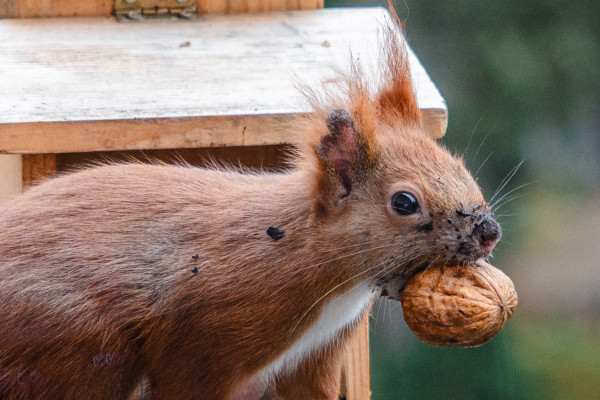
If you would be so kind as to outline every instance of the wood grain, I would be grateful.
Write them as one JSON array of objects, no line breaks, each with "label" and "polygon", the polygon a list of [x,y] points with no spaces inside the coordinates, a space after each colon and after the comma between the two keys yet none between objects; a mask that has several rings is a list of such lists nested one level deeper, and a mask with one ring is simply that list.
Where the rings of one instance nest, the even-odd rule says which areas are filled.
[{"label": "wood grain", "polygon": [[66,17],[89,16],[110,16],[113,8],[113,0],[2,0],[0,3],[0,18],[24,18],[47,17]]},{"label": "wood grain", "polygon": [[[9,153],[100,150],[98,140],[105,141],[109,149],[132,149],[128,130],[132,121],[146,120],[150,126],[163,119],[208,119],[207,124],[222,132],[223,140],[212,145],[242,145],[249,138],[228,130],[227,118],[243,117],[258,127],[265,117],[286,116],[311,111],[295,87],[294,73],[313,87],[331,74],[331,65],[348,67],[350,51],[362,60],[376,59],[378,30],[386,12],[380,8],[360,9],[330,9],[249,15],[207,16],[199,21],[135,23],[118,24],[113,19],[4,20],[0,23],[0,76],[0,151]],[[444,134],[447,107],[416,57],[411,52],[411,66],[420,108],[432,111],[436,118],[430,120],[427,113],[425,124],[435,138]],[[157,139],[155,130],[149,129],[149,138],[136,140],[146,148],[166,148],[191,147],[186,135],[171,136],[166,140]],[[273,141],[263,140],[258,144],[279,144],[282,139],[280,134],[269,134]],[[78,122],[81,130],[69,127],[67,122]],[[105,138],[90,140],[86,147],[88,136]],[[210,139],[197,139],[210,145]]]},{"label": "wood grain", "polygon": [[55,175],[56,171],[56,154],[25,154],[22,159],[22,183],[23,189],[41,183],[42,181]]},{"label": "wood grain", "polygon": [[247,13],[262,13],[274,11],[297,10],[306,10],[319,8],[323,8],[323,1],[315,0],[226,0],[222,1],[208,0],[198,0],[197,5],[198,11],[200,15],[211,14],[224,14]]}]

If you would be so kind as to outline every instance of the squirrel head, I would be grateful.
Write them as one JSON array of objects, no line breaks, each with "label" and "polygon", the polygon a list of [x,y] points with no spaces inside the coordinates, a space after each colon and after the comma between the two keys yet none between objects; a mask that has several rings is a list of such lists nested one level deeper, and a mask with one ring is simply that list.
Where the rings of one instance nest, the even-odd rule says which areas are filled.
[{"label": "squirrel head", "polygon": [[322,235],[342,245],[350,245],[365,249],[363,255],[365,259],[381,260],[382,269],[414,270],[433,263],[465,263],[489,256],[501,235],[501,230],[474,179],[465,167],[461,158],[453,155],[429,136],[422,128],[421,116],[413,90],[406,49],[396,26],[389,26],[384,35],[384,56],[380,66],[382,83],[375,91],[371,89],[360,65],[354,61],[349,72],[340,77],[338,91],[321,96],[309,93],[315,112],[310,118],[313,142],[302,151],[303,157],[314,173],[314,211],[315,223]]}]

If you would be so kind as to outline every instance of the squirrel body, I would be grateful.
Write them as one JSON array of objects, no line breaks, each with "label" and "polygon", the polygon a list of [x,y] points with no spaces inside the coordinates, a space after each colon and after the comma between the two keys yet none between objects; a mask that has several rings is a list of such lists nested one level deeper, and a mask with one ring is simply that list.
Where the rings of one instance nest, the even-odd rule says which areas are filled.
[{"label": "squirrel body", "polygon": [[274,173],[147,164],[105,165],[51,179],[0,207],[0,340],[0,400],[27,399],[127,399],[141,379],[148,379],[150,399],[258,400],[266,384],[271,384],[280,400],[337,400],[342,356],[357,325],[367,316],[373,296],[385,282],[403,280],[435,262],[464,263],[488,256],[500,236],[500,230],[476,183],[460,161],[434,141],[421,128],[419,111],[412,89],[405,51],[397,30],[390,26],[385,36],[382,85],[373,91],[357,64],[341,78],[339,89],[322,95],[306,90],[315,111],[291,125],[303,139],[290,171]]},{"label": "squirrel body", "polygon": [[[298,267],[310,269],[322,245],[312,233],[308,196],[303,189],[301,173],[256,175],[182,167],[141,165],[105,166],[50,181],[32,189],[2,210],[0,300],[12,306],[0,309],[0,350],[4,389],[9,394],[27,389],[46,398],[85,398],[86,388],[110,388],[112,384],[101,382],[120,368],[128,371],[128,382],[133,384],[151,369],[162,369],[170,358],[183,369],[165,379],[173,387],[173,394],[160,385],[163,397],[184,398],[180,385],[194,388],[191,397],[226,399],[234,393],[237,384],[258,375],[267,382],[277,375],[294,370],[309,354],[335,342],[343,329],[354,326],[367,310],[372,296],[370,287],[354,279],[328,294],[328,300],[311,307],[317,298],[328,293],[340,272],[330,268],[329,276],[298,273]],[[88,398],[122,398],[131,388],[115,388],[115,392],[95,393]],[[285,230],[285,236],[276,242],[265,233],[270,224]],[[36,384],[22,385],[18,377],[31,374]],[[27,229],[22,221],[32,221]],[[238,374],[231,373],[237,363]],[[199,381],[200,390],[191,383]]]}]

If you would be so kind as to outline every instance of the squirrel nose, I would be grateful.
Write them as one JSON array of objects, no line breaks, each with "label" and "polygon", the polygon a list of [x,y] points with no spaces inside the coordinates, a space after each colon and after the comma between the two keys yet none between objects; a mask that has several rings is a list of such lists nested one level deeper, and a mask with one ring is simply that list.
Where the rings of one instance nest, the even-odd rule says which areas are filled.
[{"label": "squirrel nose", "polygon": [[481,214],[479,220],[474,227],[472,233],[473,237],[477,239],[481,248],[488,254],[491,252],[500,239],[502,234],[501,227],[490,213],[484,212],[486,213]]}]

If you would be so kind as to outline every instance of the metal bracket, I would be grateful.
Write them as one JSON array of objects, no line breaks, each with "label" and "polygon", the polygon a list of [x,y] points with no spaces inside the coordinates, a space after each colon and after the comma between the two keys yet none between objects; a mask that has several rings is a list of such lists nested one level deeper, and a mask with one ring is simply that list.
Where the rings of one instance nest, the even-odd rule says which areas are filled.
[{"label": "metal bracket", "polygon": [[127,20],[136,20],[141,21],[151,19],[177,19],[182,18],[189,19],[197,16],[197,7],[196,0],[114,0],[114,13],[118,21]]}]

